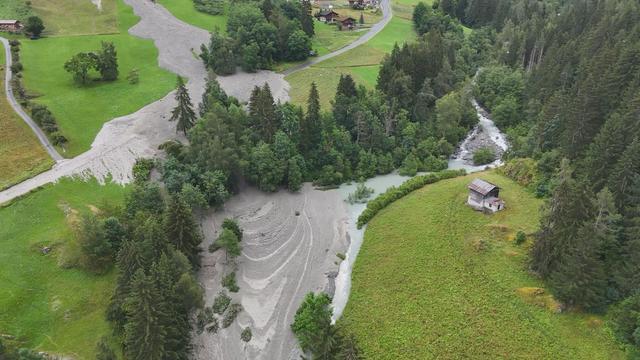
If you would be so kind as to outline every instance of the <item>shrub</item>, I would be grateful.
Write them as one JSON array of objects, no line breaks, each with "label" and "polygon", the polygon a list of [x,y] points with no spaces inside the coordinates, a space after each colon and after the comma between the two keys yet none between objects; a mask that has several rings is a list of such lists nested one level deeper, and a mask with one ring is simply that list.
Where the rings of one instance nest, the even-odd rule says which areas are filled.
[{"label": "shrub", "polygon": [[534,159],[528,158],[518,158],[507,161],[505,165],[497,169],[497,171],[515,181],[522,186],[527,187],[532,186],[539,181],[538,164]]},{"label": "shrub", "polygon": [[153,159],[138,158],[135,163],[133,167],[133,172],[134,182],[139,183],[144,183],[149,179],[151,171],[155,167],[155,163]]},{"label": "shrub", "polygon": [[236,318],[238,314],[242,311],[242,306],[239,304],[235,303],[230,305],[226,314],[223,319],[222,326],[224,328],[226,328],[230,326]]},{"label": "shrub", "polygon": [[68,142],[68,139],[60,133],[55,132],[50,135],[50,136],[52,143],[55,146],[62,146]]},{"label": "shrub", "polygon": [[368,202],[366,208],[358,218],[357,227],[361,228],[369,221],[380,211],[395,201],[416,190],[428,184],[432,184],[441,180],[461,176],[466,174],[465,170],[446,170],[440,172],[414,177],[406,181],[398,187],[392,187],[374,199]]},{"label": "shrub", "polygon": [[20,42],[19,40],[10,40],[9,43],[12,48],[17,47],[19,47],[21,43]]},{"label": "shrub", "polygon": [[134,85],[139,83],[139,71],[137,68],[133,68],[128,74],[127,77],[126,77],[129,84]]},{"label": "shrub", "polygon": [[473,161],[474,165],[481,165],[488,164],[492,162],[496,159],[496,156],[494,150],[488,147],[484,147],[475,151],[473,155]]},{"label": "shrub", "polygon": [[212,15],[221,15],[224,11],[224,0],[193,0],[194,6],[197,11],[203,12]]},{"label": "shrub", "polygon": [[242,241],[243,233],[243,232],[236,220],[229,218],[225,218],[222,224],[222,229],[227,229],[231,231],[235,234],[238,239],[238,241]]},{"label": "shrub", "polygon": [[203,310],[198,312],[197,316],[196,317],[196,327],[199,333],[203,332],[207,324],[208,324],[216,320],[213,313],[212,308],[207,307]]},{"label": "shrub", "polygon": [[228,307],[231,302],[231,298],[223,291],[222,290],[214,300],[214,302],[211,308],[212,308],[213,312],[217,314],[222,315]]},{"label": "shrub", "polygon": [[252,336],[252,332],[250,328],[248,327],[244,329],[241,334],[241,338],[244,342],[248,342],[251,340]]},{"label": "shrub", "polygon": [[222,283],[223,287],[225,287],[231,292],[238,292],[239,290],[239,286],[237,285],[235,272],[232,272],[224,277],[223,276]]},{"label": "shrub", "polygon": [[347,200],[350,204],[359,203],[366,203],[367,199],[373,194],[374,190],[371,188],[367,188],[363,181],[357,185],[355,192],[349,194]]},{"label": "shrub", "polygon": [[514,240],[515,242],[515,244],[519,245],[523,244],[526,240],[526,234],[522,231],[518,231],[516,235]]},{"label": "shrub", "polygon": [[15,74],[16,74],[22,71],[23,69],[23,64],[22,66],[21,62],[14,62],[11,66],[11,72]]}]

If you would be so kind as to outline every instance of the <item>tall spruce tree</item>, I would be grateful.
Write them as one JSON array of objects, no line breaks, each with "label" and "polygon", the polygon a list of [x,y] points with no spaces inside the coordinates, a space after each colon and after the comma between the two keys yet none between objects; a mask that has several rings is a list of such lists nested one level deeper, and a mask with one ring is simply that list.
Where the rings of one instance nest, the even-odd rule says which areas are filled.
[{"label": "tall spruce tree", "polygon": [[174,109],[170,118],[169,121],[177,121],[176,132],[181,131],[186,135],[188,130],[194,126],[196,119],[196,115],[194,111],[188,91],[182,78],[179,75],[177,79],[176,95],[175,97],[178,103]]},{"label": "tall spruce tree", "polygon": [[143,269],[139,269],[133,277],[130,292],[125,304],[125,309],[127,316],[127,322],[125,326],[124,342],[127,359],[134,360],[162,360],[166,357],[165,345],[167,330],[161,321],[167,317],[165,312],[166,304],[152,278],[146,275]]},{"label": "tall spruce tree", "polygon": [[552,197],[547,201],[541,221],[541,229],[538,234],[532,250],[532,268],[545,278],[555,272],[567,252],[575,248],[578,240],[578,233],[586,221],[592,218],[593,210],[591,201],[592,197],[583,184],[578,183],[573,177],[573,171],[568,160],[563,159]]},{"label": "tall spruce tree", "polygon": [[301,152],[307,156],[317,148],[321,141],[321,131],[320,108],[319,94],[315,82],[312,82],[307,103],[307,110],[300,127],[301,136],[300,141]]},{"label": "tall spruce tree", "polygon": [[640,172],[640,139],[636,138],[624,151],[615,166],[610,176],[608,185],[614,194],[618,207],[624,209],[628,204],[629,195],[632,190],[632,186],[634,179]]},{"label": "tall spruce tree", "polygon": [[302,0],[301,4],[301,8],[300,16],[299,20],[303,31],[305,32],[307,36],[311,38],[315,35],[314,25],[314,21],[312,15],[312,6],[310,0]]},{"label": "tall spruce tree", "polygon": [[278,120],[276,113],[276,108],[272,94],[269,86],[266,82],[262,88],[255,86],[251,94],[249,108],[249,114],[252,125],[259,134],[261,139],[266,142],[271,142],[275,133],[279,127]]},{"label": "tall spruce tree", "polygon": [[165,214],[164,226],[168,240],[175,246],[176,250],[181,251],[190,261],[194,269],[200,268],[200,255],[201,250],[200,245],[202,238],[200,231],[195,221],[191,210],[188,204],[180,196],[174,195],[169,200]]}]

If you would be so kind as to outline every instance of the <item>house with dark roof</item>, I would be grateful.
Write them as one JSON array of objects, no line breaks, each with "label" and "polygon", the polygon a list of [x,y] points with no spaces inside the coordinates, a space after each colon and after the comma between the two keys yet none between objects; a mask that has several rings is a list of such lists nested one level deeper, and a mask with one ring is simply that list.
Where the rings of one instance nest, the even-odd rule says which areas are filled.
[{"label": "house with dark roof", "polygon": [[499,194],[500,188],[496,185],[476,177],[468,186],[469,192],[467,201],[468,205],[475,209],[475,210],[484,211],[496,212],[504,209],[505,206],[505,202],[499,198]]},{"label": "house with dark roof", "polygon": [[322,22],[331,23],[335,22],[335,19],[339,17],[339,14],[331,9],[323,9],[321,10],[315,14],[316,19]]},{"label": "house with dark roof", "polygon": [[355,28],[356,24],[356,19],[355,19],[351,17],[340,17],[335,20],[336,22],[339,26],[340,30],[351,30]]}]

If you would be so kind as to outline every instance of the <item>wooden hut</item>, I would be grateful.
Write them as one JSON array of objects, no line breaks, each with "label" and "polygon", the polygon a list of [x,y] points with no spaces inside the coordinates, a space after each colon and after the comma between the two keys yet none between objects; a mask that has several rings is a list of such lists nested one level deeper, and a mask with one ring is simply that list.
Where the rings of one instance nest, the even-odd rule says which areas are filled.
[{"label": "wooden hut", "polygon": [[341,17],[336,19],[336,22],[340,25],[340,29],[343,30],[345,29],[350,30],[354,29],[356,25],[356,19],[355,19],[351,17]]},{"label": "wooden hut", "polygon": [[499,193],[500,189],[498,186],[481,179],[476,178],[468,185],[469,193],[467,201],[468,205],[469,205],[476,210],[483,211],[497,212],[504,209],[505,205],[504,201],[499,198]]}]

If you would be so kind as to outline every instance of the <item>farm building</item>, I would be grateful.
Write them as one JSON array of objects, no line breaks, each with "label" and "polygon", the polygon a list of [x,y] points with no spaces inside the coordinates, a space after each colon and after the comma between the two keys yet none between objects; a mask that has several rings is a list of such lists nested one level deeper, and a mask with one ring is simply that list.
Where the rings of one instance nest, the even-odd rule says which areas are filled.
[{"label": "farm building", "polygon": [[481,179],[476,178],[468,185],[469,193],[467,201],[468,205],[469,205],[476,210],[496,212],[504,209],[505,205],[504,201],[499,198],[499,192],[500,188],[497,186]]},{"label": "farm building", "polygon": [[340,15],[331,9],[322,9],[315,15],[316,19],[322,22],[331,23],[335,22],[335,21],[339,16]]},{"label": "farm building", "polygon": [[336,21],[339,25],[341,30],[346,30],[344,29],[350,30],[354,29],[356,25],[356,19],[349,17],[341,17],[336,19]]},{"label": "farm building", "polygon": [[22,25],[20,21],[16,20],[0,20],[0,31],[17,32],[21,30],[22,29]]}]

